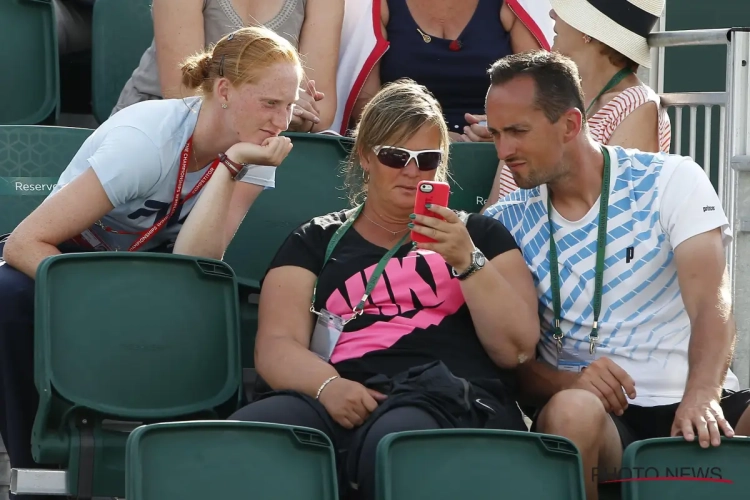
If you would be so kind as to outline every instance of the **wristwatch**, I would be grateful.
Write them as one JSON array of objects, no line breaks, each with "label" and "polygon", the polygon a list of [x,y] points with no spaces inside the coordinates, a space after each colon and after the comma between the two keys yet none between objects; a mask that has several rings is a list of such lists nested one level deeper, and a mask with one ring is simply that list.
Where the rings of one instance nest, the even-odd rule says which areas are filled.
[{"label": "wristwatch", "polygon": [[469,267],[462,273],[457,272],[455,268],[452,268],[452,272],[453,276],[460,280],[464,280],[466,279],[484,267],[486,263],[486,258],[482,252],[476,247],[471,254],[471,263]]},{"label": "wristwatch", "polygon": [[237,180],[238,174],[244,169],[244,165],[234,161],[228,158],[226,154],[222,153],[218,155],[219,163],[221,163],[228,169],[233,180]]}]

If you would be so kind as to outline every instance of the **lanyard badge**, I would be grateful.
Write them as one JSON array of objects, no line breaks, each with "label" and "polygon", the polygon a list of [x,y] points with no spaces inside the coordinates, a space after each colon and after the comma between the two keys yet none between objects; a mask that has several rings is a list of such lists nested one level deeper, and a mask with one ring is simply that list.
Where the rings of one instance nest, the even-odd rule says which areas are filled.
[{"label": "lanyard badge", "polygon": [[326,310],[322,309],[318,315],[311,339],[309,348],[322,359],[328,363],[343,331],[345,323],[341,317]]},{"label": "lanyard badge", "polygon": [[[610,160],[609,151],[602,146],[602,151],[604,158],[603,176],[599,210],[595,275],[595,286],[593,304],[594,319],[591,332],[589,336],[589,355],[595,355],[598,338],[599,318],[601,307],[602,291],[607,230],[610,182]],[[554,315],[553,326],[553,338],[556,342],[558,357],[562,351],[564,335],[560,326],[561,318],[560,279],[559,272],[557,248],[554,238],[554,225],[551,220],[552,207],[550,193],[548,192],[547,201],[548,221],[550,236],[550,276]]]}]

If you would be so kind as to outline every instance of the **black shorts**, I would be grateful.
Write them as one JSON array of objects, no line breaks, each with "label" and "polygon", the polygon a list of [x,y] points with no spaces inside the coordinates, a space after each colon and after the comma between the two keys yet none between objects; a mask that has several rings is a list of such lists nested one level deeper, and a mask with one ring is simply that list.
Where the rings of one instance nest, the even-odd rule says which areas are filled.
[{"label": "black shorts", "polygon": [[[670,436],[671,430],[679,403],[650,407],[644,407],[629,405],[622,416],[610,415],[616,426],[621,439],[623,450],[630,444],[640,440]],[[750,405],[750,390],[745,389],[738,392],[723,390],[720,404],[726,419],[734,429],[743,413]]]}]

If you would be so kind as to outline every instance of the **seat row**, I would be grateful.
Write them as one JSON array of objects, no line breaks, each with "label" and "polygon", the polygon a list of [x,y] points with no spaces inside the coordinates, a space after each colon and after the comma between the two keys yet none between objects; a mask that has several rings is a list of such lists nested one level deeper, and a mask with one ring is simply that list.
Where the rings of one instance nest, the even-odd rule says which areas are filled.
[{"label": "seat row", "polygon": [[[31,438],[34,460],[61,471],[14,470],[11,479],[12,492],[69,494],[83,498],[112,495],[130,500],[214,498],[240,498],[252,493],[254,498],[337,499],[335,451],[327,436],[307,428],[225,421],[244,402],[240,350],[239,284],[233,269],[222,261],[167,254],[105,252],[59,255],[46,259],[39,267],[36,280],[35,335],[35,384],[41,398]],[[579,450],[565,438],[534,433],[486,430],[442,430],[399,433],[388,436],[378,447],[377,468],[379,499],[412,499],[497,498],[500,493],[508,498],[583,499],[584,475]],[[706,450],[678,438],[644,441],[627,448],[622,470],[596,472],[616,485],[622,481],[625,498],[702,498],[712,495],[723,499],[746,498],[750,480],[746,472],[750,457],[750,438],[726,439],[719,448]]]}]

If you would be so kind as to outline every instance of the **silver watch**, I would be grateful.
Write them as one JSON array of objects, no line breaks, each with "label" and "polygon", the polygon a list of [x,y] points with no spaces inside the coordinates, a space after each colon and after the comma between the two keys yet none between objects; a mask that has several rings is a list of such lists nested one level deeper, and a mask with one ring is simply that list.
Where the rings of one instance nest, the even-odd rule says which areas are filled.
[{"label": "silver watch", "polygon": [[452,272],[453,276],[460,280],[464,280],[478,271],[484,267],[486,263],[486,258],[482,252],[476,247],[471,254],[471,264],[463,273],[459,273],[455,268],[452,268]]}]

